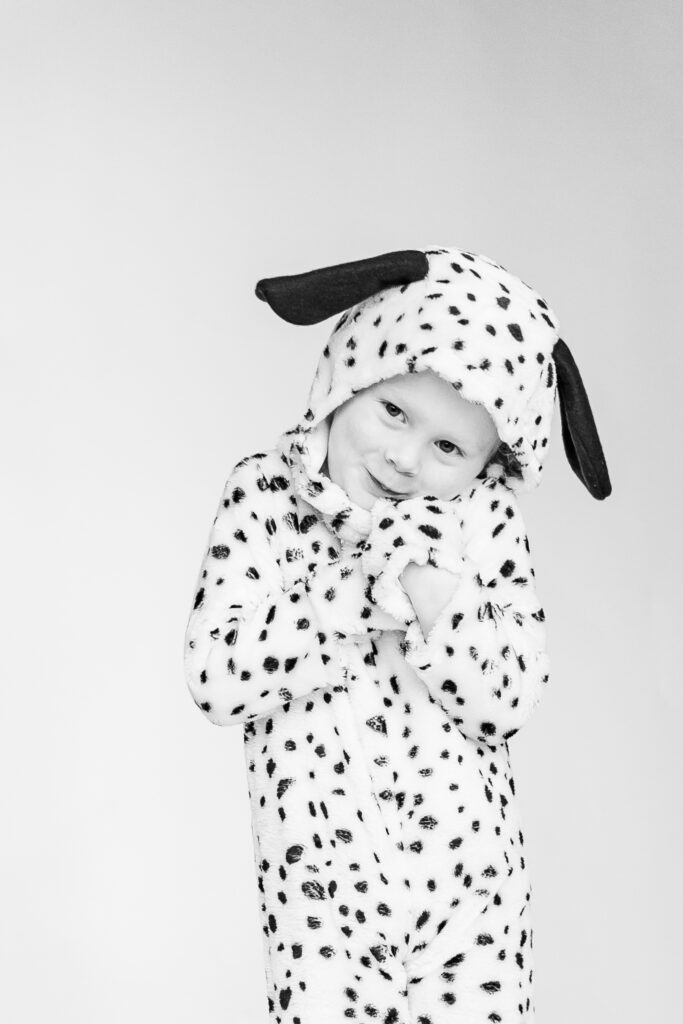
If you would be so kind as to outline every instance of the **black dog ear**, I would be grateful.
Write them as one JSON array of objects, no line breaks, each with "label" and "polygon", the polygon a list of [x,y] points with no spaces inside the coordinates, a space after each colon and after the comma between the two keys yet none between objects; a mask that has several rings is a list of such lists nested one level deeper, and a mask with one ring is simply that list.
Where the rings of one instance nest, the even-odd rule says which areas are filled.
[{"label": "black dog ear", "polygon": [[344,311],[385,288],[422,279],[427,275],[429,264],[425,253],[418,250],[403,250],[357,261],[340,264],[295,275],[266,278],[257,283],[255,293],[261,300],[266,301],[278,316],[290,323],[298,325],[312,325]]},{"label": "black dog ear", "polygon": [[612,489],[604,454],[586,391],[577,366],[566,343],[560,337],[555,344],[552,353],[557,375],[557,389],[561,413],[562,435],[566,455],[573,470],[594,498],[601,500],[610,494]]}]

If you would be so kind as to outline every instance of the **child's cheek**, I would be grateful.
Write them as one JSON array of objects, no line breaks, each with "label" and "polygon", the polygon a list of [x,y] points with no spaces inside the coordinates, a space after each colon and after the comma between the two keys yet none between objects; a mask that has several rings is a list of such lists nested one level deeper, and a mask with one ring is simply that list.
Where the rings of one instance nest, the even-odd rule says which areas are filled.
[{"label": "child's cheek", "polygon": [[349,424],[349,435],[350,445],[357,459],[362,460],[366,452],[373,450],[379,440],[376,419],[369,411],[365,411]]},{"label": "child's cheek", "polygon": [[450,500],[469,486],[476,474],[471,464],[454,466],[437,465],[432,467],[426,486],[429,493],[433,493],[442,500]]}]

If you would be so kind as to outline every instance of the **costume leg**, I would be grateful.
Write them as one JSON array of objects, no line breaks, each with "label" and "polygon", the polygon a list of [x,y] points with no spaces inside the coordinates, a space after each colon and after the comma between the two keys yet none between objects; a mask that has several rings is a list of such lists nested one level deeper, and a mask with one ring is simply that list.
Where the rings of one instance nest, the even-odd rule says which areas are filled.
[{"label": "costume leg", "polygon": [[407,921],[401,896],[386,867],[376,858],[342,843],[329,855],[316,859],[299,856],[299,847],[291,849],[278,866],[260,861],[259,884],[261,917],[265,939],[268,1002],[271,1024],[339,1024],[346,1019],[361,1024],[411,1024],[407,996],[407,978],[404,964]]},{"label": "costume leg", "polygon": [[[337,945],[333,954],[331,945],[317,945],[317,941],[297,947],[285,943],[278,944],[270,971],[273,987],[269,995],[270,1020],[275,1024],[339,1024],[348,1019],[363,1024],[411,1024],[407,998],[405,967],[389,952],[384,955],[380,944],[364,954]],[[327,938],[324,931],[319,937],[324,944]],[[385,958],[377,962],[376,955]]]},{"label": "costume leg", "polygon": [[407,995],[407,980],[399,946],[391,943],[388,934],[375,928],[357,929],[349,938],[335,920],[344,904],[335,907],[330,903],[307,914],[305,932],[293,942],[287,933],[281,936],[274,915],[270,916],[266,970],[270,1019],[275,1024],[339,1024],[346,1019],[362,1024],[411,1024]]},{"label": "costume leg", "polygon": [[438,960],[430,960],[428,948],[414,964],[408,963],[408,995],[412,1024],[533,1024],[534,1010],[532,995],[533,968],[532,957],[532,931],[529,908],[530,894],[526,872],[518,865],[474,923],[470,925],[447,956],[435,939],[433,952],[438,952]]}]

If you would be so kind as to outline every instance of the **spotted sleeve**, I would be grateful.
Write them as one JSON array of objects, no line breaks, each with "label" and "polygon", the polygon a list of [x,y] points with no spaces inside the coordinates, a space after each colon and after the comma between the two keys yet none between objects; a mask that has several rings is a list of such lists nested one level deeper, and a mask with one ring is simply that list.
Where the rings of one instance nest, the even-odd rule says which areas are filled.
[{"label": "spotted sleeve", "polygon": [[239,724],[268,713],[302,695],[323,688],[329,681],[325,669],[329,657],[321,649],[303,579],[286,591],[281,571],[267,533],[273,524],[266,495],[258,488],[263,473],[252,455],[235,466],[225,486],[201,567],[185,637],[184,661],[186,681],[194,701],[212,723],[219,725]]},{"label": "spotted sleeve", "polygon": [[470,502],[464,508],[463,535],[464,547],[460,563],[460,582],[455,593],[436,620],[426,640],[416,619],[407,630],[404,645],[405,659],[466,737],[493,745],[509,740],[527,720],[538,703],[549,680],[549,661],[546,649],[545,615],[536,592],[528,538],[514,492],[497,481],[488,481],[486,486],[474,488]]},{"label": "spotted sleeve", "polygon": [[272,540],[275,533],[292,521],[291,509],[279,488],[287,482],[280,478],[274,492],[254,455],[237,464],[226,483],[202,563],[186,632],[184,660],[186,681],[194,701],[210,721],[218,725],[238,724],[272,712],[297,698],[340,682],[341,644],[399,625],[369,602],[357,552],[343,554],[332,548],[319,561],[308,564],[302,577],[286,587]]}]

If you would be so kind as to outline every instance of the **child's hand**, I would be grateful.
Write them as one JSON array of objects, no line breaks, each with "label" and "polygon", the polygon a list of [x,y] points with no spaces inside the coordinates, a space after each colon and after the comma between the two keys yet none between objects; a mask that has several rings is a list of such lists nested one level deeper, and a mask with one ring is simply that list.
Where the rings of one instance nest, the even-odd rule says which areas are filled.
[{"label": "child's hand", "polygon": [[374,633],[405,628],[402,622],[398,621],[379,607],[372,599],[368,581],[363,572],[361,545],[342,545],[340,556],[331,561],[323,561],[307,574],[305,581],[308,595],[315,608],[324,631],[330,633],[339,643],[352,642],[368,638]]},{"label": "child's hand", "polygon": [[[444,595],[453,594],[462,563],[463,537],[460,497],[450,501],[441,501],[431,497],[417,497],[398,502],[381,499],[372,507],[372,526],[362,557],[364,570],[370,582],[372,598],[383,608],[407,625],[414,621],[417,613],[421,624],[445,605]],[[417,574],[418,567],[429,571]],[[416,603],[411,602],[414,594]]]},{"label": "child's hand", "polygon": [[436,567],[430,564],[420,565],[411,561],[399,576],[399,581],[410,600],[426,639],[441,612],[451,600],[458,587],[461,577],[449,570]]}]

